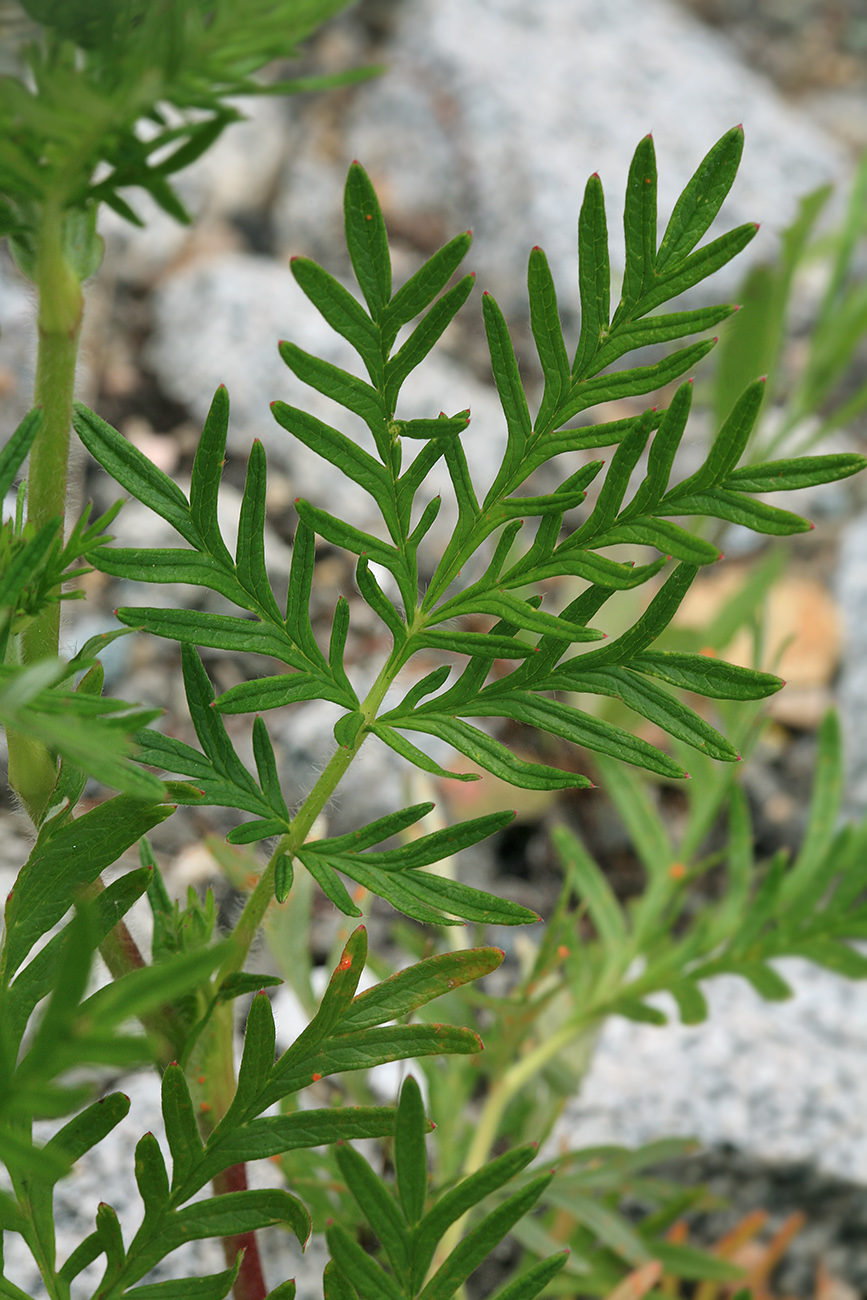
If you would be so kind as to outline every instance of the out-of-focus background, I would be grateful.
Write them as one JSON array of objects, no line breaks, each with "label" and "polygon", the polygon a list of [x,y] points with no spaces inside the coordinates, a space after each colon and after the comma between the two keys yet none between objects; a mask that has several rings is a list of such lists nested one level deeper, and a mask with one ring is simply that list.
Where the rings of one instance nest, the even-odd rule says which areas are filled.
[{"label": "out-of-focus background", "polygon": [[[88,302],[80,395],[180,483],[188,476],[198,431],[216,385],[226,383],[233,408],[225,481],[225,534],[232,536],[250,441],[260,437],[270,458],[268,562],[277,579],[288,574],[296,496],[306,496],[366,527],[365,502],[273,424],[268,404],[277,397],[336,419],[329,405],[301,388],[276,353],[283,336],[351,369],[352,359],[300,293],[287,268],[291,254],[313,256],[337,275],[349,274],[342,236],[342,189],[349,162],[358,157],[378,189],[401,279],[455,232],[473,228],[472,267],[506,312],[530,386],[535,377],[525,298],[526,258],[535,243],[548,253],[566,321],[577,324],[576,222],[585,180],[598,170],[605,188],[617,273],[619,217],[629,161],[639,138],[652,131],[659,163],[661,219],[709,147],[735,122],[745,125],[745,160],[718,229],[755,219],[762,228],[744,256],[703,289],[708,301],[736,300],[748,268],[773,263],[803,195],[827,183],[835,187],[793,291],[776,400],[781,411],[806,359],[834,240],[867,138],[867,4],[854,0],[361,0],[308,45],[311,73],[381,63],[382,76],[335,92],[245,102],[246,120],[179,181],[195,225],[184,229],[138,194],[129,197],[148,222],[142,232],[105,213],[106,261]],[[837,1183],[831,1223],[818,1213],[834,1178],[867,1184],[867,992],[833,976],[792,966],[797,1000],[772,1007],[732,981],[714,985],[708,1025],[663,1031],[619,1021],[606,1031],[588,1084],[568,1116],[567,1137],[577,1143],[643,1141],[668,1133],[695,1134],[712,1147],[729,1144],[753,1161],[803,1161],[805,1168],[773,1183],[809,1203],[830,1265],[864,1289],[867,1269],[844,1244],[867,1215],[867,1197]],[[821,716],[834,699],[842,705],[848,752],[847,802],[853,816],[867,814],[867,487],[857,478],[791,503],[817,523],[813,533],[792,543],[789,567],[773,591],[768,634],[789,684],[744,777],[763,849],[796,845],[802,830]],[[558,881],[546,830],[561,817],[582,831],[623,893],[635,886],[629,844],[600,794],[577,792],[520,806],[518,825],[473,867],[522,902],[553,899]],[[504,434],[489,374],[477,294],[407,391],[410,416],[472,408],[468,454],[482,476]],[[113,644],[105,660],[113,691],[167,709],[167,726],[187,734],[175,651],[155,640],[130,636]],[[7,260],[0,262],[0,392],[9,429],[30,405],[33,301]],[[289,786],[305,789],[331,749],[332,706],[310,703],[268,719]],[[153,837],[175,888],[220,881],[202,838],[231,824],[225,815],[184,810]],[[364,753],[330,817],[334,829],[388,810],[404,798],[405,772],[382,750]],[[766,553],[758,541],[733,533],[723,544],[729,559],[699,583],[688,619],[710,621]],[[69,606],[69,644],[112,626],[113,607],[150,601],[151,593],[93,574],[86,579],[88,605]],[[336,591],[353,593],[351,565],[325,547],[319,555],[315,594],[325,620]],[[131,502],[113,529],[122,545],[171,545],[158,520]],[[361,605],[354,609],[350,644],[362,679],[382,648],[381,632]],[[7,876],[29,851],[14,809],[1,810],[0,869]],[[515,803],[491,781],[462,789],[461,815]],[[867,331],[832,396],[840,406],[867,380]],[[865,450],[867,422],[857,411],[830,434],[827,449]],[[221,691],[251,671],[243,660],[213,653],[206,664]],[[697,374],[696,447],[713,427],[711,380]],[[94,467],[81,464],[78,490],[104,508],[113,489]],[[794,433],[809,435],[828,412],[810,411]],[[867,239],[849,267],[856,283],[867,267]],[[656,790],[676,823],[681,794]],[[325,935],[334,918],[323,899],[320,921]],[[159,599],[189,600],[181,588]]]}]

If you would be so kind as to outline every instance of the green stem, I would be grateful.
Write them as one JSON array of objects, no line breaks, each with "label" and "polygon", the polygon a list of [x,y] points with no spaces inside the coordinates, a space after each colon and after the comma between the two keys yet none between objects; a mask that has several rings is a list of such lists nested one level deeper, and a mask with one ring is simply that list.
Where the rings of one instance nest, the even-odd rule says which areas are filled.
[{"label": "green stem", "polygon": [[[233,1035],[234,1019],[231,1001],[218,1005],[196,1044],[186,1071],[191,1094],[196,1104],[198,1126],[203,1139],[207,1141],[232,1104],[237,1088],[234,1065]],[[221,1240],[227,1265],[231,1267],[242,1250],[244,1254],[233,1288],[234,1300],[263,1300],[267,1294],[256,1234],[251,1231],[238,1234],[228,1234]],[[215,1195],[247,1190],[246,1164],[239,1163],[219,1172],[212,1181]]]},{"label": "green stem", "polygon": [[[53,204],[47,204],[40,233],[37,261],[37,285],[39,297],[38,325],[39,335],[34,401],[43,411],[42,424],[31,452],[28,479],[28,519],[37,529],[53,518],[65,518],[70,437],[77,357],[83,310],[83,296],[80,282],[64,256],[62,238],[62,214]],[[23,636],[24,663],[57,655],[59,635],[59,605],[55,602],[34,620]]]},{"label": "green stem", "polygon": [[[48,202],[45,208],[37,242],[36,279],[38,294],[38,347],[34,400],[42,410],[42,422],[30,455],[27,505],[29,522],[37,529],[52,519],[65,519],[70,435],[76,364],[84,299],[79,280],[63,256],[62,213],[56,203]],[[9,780],[37,827],[43,818],[57,777],[56,763],[47,747],[11,731],[8,735]],[[53,601],[35,617],[20,637],[20,660],[25,666],[58,654],[60,619],[59,602]]]},{"label": "green stem", "polygon": [[[219,970],[216,983],[241,970],[274,895],[274,878],[277,861],[282,854],[293,854],[302,847],[316,820],[328,802],[359,751],[367,733],[365,725],[352,746],[337,748],[293,820],[289,831],[281,837],[267,865],[246,903],[229,941],[228,953]],[[400,657],[395,650],[386,662],[360,708],[367,724],[373,721],[400,666]]]},{"label": "green stem", "polygon": [[[528,1052],[492,1084],[484,1102],[462,1170],[463,1177],[469,1176],[486,1164],[499,1134],[503,1118],[510,1102],[551,1060],[555,1058],[571,1044],[585,1035],[590,1027],[587,1018],[577,1021],[573,1019]],[[449,1256],[462,1239],[467,1218],[466,1214],[451,1225],[440,1241],[431,1269],[431,1274]]]}]

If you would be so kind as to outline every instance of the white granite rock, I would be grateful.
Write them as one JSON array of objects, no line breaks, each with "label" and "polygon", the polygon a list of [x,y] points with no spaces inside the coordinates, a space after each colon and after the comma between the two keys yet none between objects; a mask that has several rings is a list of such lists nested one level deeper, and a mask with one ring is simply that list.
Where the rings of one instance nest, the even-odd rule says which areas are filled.
[{"label": "white granite rock", "polygon": [[[653,131],[658,154],[661,217],[665,221],[679,192],[711,145],[733,124],[744,123],[747,145],[741,171],[724,211],[725,228],[751,219],[765,224],[749,255],[769,254],[774,232],[794,215],[797,197],[821,183],[842,178],[848,168],[845,153],[832,137],[788,105],[760,75],[744,66],[732,45],[666,0],[416,0],[401,7],[384,77],[356,88],[336,139],[332,121],[315,102],[295,108],[304,123],[287,158],[283,193],[276,208],[276,228],[288,252],[315,252],[341,244],[341,194],[348,164],[358,157],[377,186],[387,219],[402,227],[436,216],[449,236],[469,226],[474,229],[473,265],[508,313],[525,313],[524,276],[529,249],[538,242],[547,252],[565,306],[574,294],[576,221],[587,176],[598,170],[605,185],[615,267],[620,264],[622,198],[630,159],[639,139]],[[734,268],[715,283],[730,294],[743,272]]]},{"label": "white granite rock", "polygon": [[867,729],[864,724],[867,713],[867,562],[867,515],[863,512],[844,526],[836,578],[836,593],[844,629],[842,667],[837,692],[839,701],[846,759],[846,810],[849,816],[863,818],[867,813]]},{"label": "white granite rock", "polygon": [[[796,992],[792,1001],[764,1003],[745,982],[732,976],[717,977],[704,986],[711,1013],[704,1025],[684,1026],[676,1021],[662,1028],[613,1017],[604,1027],[582,1093],[567,1108],[554,1141],[562,1137],[573,1149],[612,1142],[632,1146],[671,1136],[695,1137],[705,1145],[730,1143],[759,1160],[778,1162],[805,1160],[827,1173],[864,1183],[867,1179],[867,1087],[863,1065],[867,988],[794,958],[778,962],[780,971]],[[660,998],[659,1006],[668,1013],[672,1006]]]}]

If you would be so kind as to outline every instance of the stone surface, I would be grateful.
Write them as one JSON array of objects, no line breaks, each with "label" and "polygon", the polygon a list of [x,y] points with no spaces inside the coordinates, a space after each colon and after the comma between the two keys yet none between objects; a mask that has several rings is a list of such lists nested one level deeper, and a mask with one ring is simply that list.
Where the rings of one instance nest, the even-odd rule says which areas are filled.
[{"label": "stone surface", "polygon": [[[665,220],[679,192],[713,142],[735,123],[744,122],[747,144],[741,171],[724,211],[725,228],[753,219],[767,224],[752,248],[752,256],[768,255],[773,233],[793,216],[798,195],[845,172],[846,154],[836,141],[782,100],[759,74],[746,68],[728,42],[665,0],[433,0],[417,0],[396,10],[396,29],[387,49],[388,75],[355,89],[336,132],[331,108],[316,100],[300,109],[274,221],[283,247],[292,252],[316,252],[341,246],[341,193],[349,162],[358,157],[378,188],[387,220],[421,244],[435,233],[448,236],[470,226],[474,232],[473,265],[508,313],[525,313],[524,269],[530,248],[538,242],[546,249],[565,307],[569,305],[575,281],[575,225],[587,176],[598,169],[605,184],[615,266],[619,265],[622,200],[630,158],[640,138],[654,131],[660,174],[660,214]],[[714,282],[731,293],[743,270],[734,270]]]},{"label": "stone surface", "polygon": [[[573,1148],[614,1142],[631,1146],[666,1136],[694,1136],[704,1144],[732,1143],[758,1160],[810,1160],[825,1172],[863,1182],[867,1181],[867,1089],[863,1067],[863,1027],[867,1004],[867,986],[846,981],[797,959],[778,962],[778,969],[796,990],[793,1000],[781,1003],[763,1003],[745,982],[726,975],[705,984],[711,1016],[703,1025],[687,1027],[675,1022],[661,1029],[612,1017],[604,1026],[589,1075],[579,1097],[568,1107],[559,1130]],[[660,999],[659,1006],[668,1013],[672,1006]]]},{"label": "stone surface", "polygon": [[846,756],[846,802],[848,815],[861,818],[867,814],[867,737],[864,721],[867,716],[867,559],[867,514],[862,513],[844,527],[837,578],[837,597],[843,623],[843,660],[838,690]]}]

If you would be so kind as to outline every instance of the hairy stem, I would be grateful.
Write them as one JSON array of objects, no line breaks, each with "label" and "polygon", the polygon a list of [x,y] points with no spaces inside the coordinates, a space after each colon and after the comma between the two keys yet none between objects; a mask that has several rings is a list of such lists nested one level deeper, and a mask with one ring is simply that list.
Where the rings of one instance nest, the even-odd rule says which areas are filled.
[{"label": "hairy stem", "polygon": [[[233,1288],[234,1300],[264,1300],[268,1291],[262,1269],[256,1234],[252,1230],[223,1238],[223,1247],[227,1266],[233,1266],[238,1255],[242,1250],[244,1254]],[[245,1164],[238,1164],[223,1171],[212,1180],[215,1194],[243,1191],[248,1187]]]},{"label": "hairy stem", "polygon": [[[233,1041],[234,1018],[232,1001],[218,1005],[197,1042],[186,1071],[192,1095],[196,1103],[199,1129],[205,1142],[229,1109],[236,1092]],[[234,1300],[264,1300],[267,1292],[255,1233],[251,1231],[224,1237],[222,1242],[227,1265],[231,1267],[242,1249],[244,1254],[233,1288]],[[247,1189],[246,1165],[241,1163],[224,1170],[213,1178],[213,1187],[215,1195]]]},{"label": "hairy stem", "polygon": [[[34,401],[42,410],[42,422],[30,455],[27,507],[29,523],[38,528],[53,519],[65,519],[71,422],[77,354],[83,307],[81,284],[64,258],[62,239],[62,215],[58,206],[49,202],[45,207],[37,246],[36,277],[38,296],[38,347]],[[11,731],[8,735],[9,780],[37,828],[45,814],[57,774],[56,762],[46,746]],[[41,611],[20,636],[19,659],[25,665],[58,655],[60,616],[59,602],[54,600]]]}]

